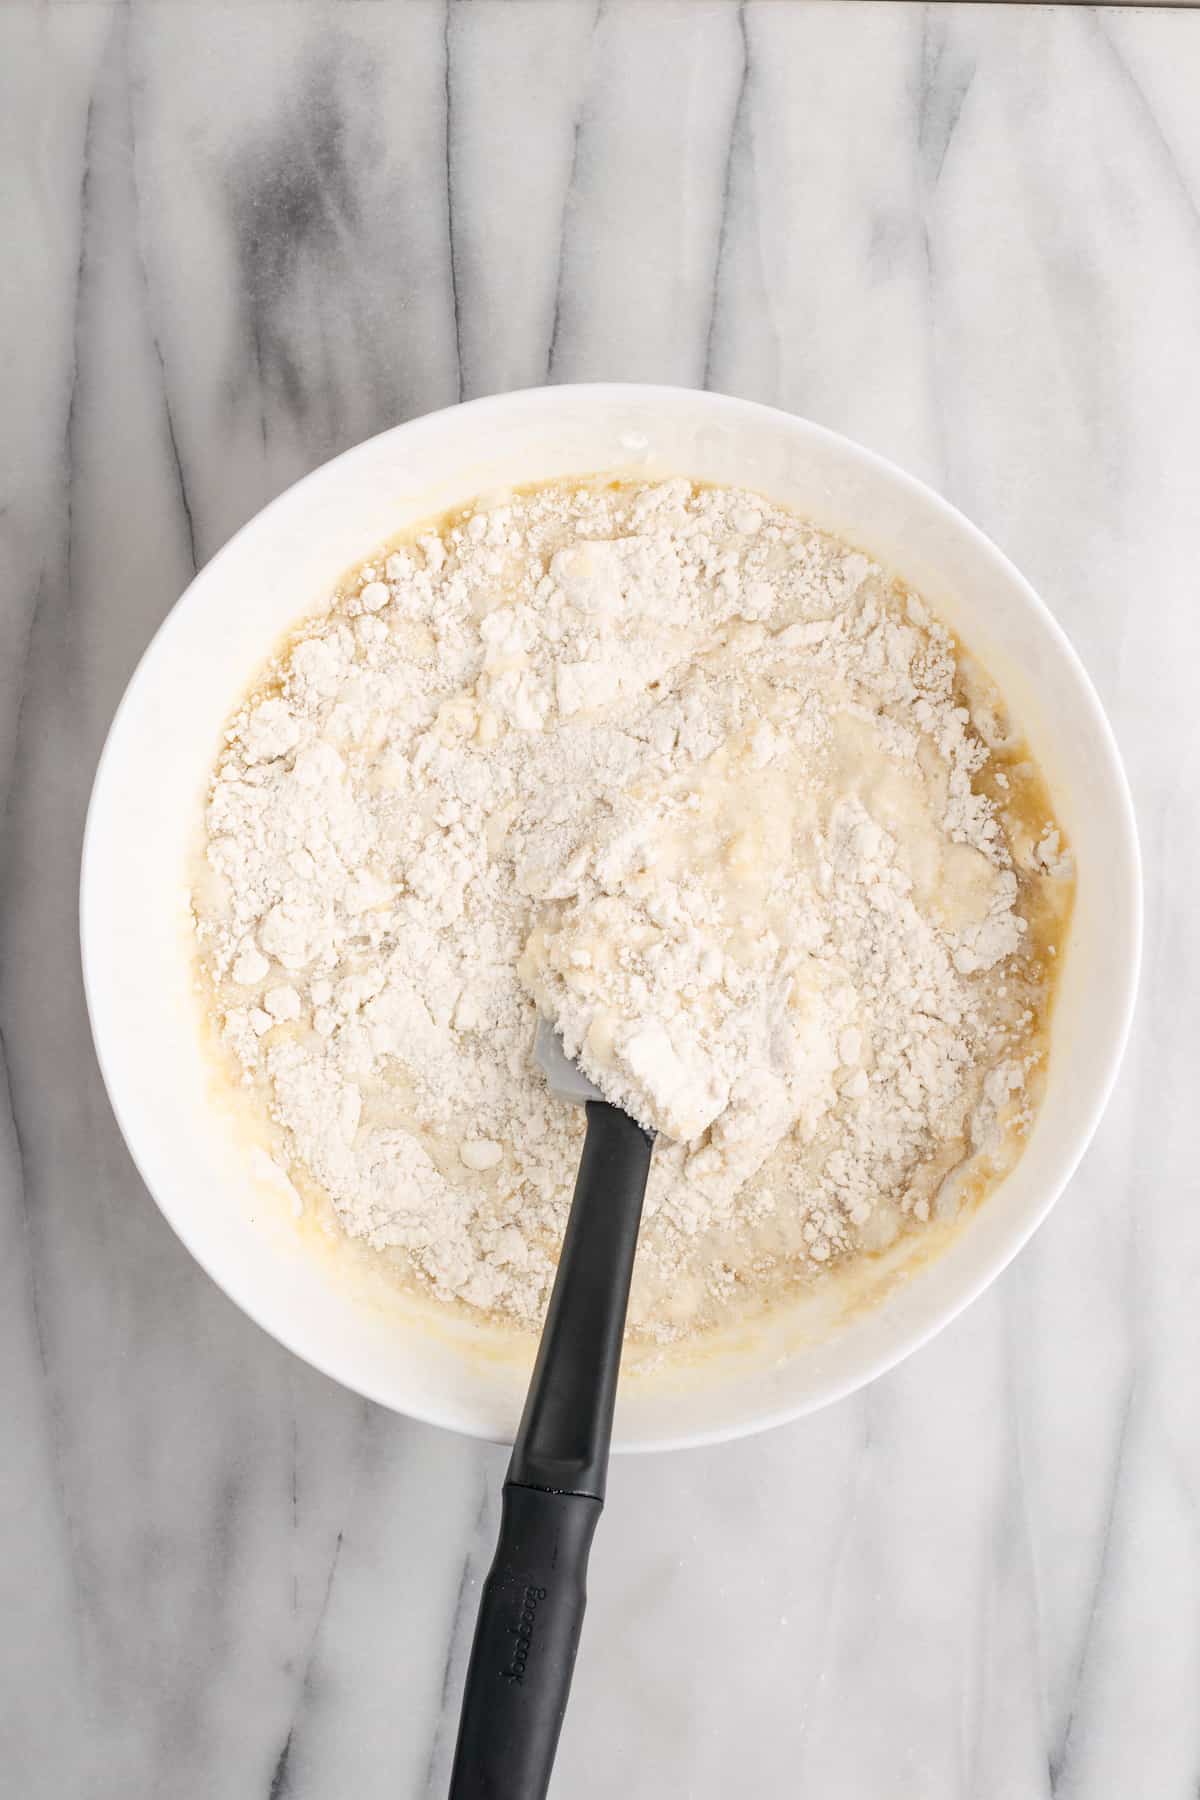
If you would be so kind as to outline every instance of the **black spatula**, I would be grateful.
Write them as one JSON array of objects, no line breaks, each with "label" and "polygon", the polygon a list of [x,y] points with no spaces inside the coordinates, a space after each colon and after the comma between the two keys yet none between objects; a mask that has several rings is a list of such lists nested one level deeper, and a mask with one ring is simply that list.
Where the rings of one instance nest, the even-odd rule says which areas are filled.
[{"label": "black spatula", "polygon": [[611,1431],[629,1287],[654,1136],[601,1096],[564,1054],[556,1033],[543,1021],[534,1050],[553,1094],[586,1107],[587,1129],[574,1195],[542,1337],[503,1490],[501,1526],[495,1558],[483,1589],[466,1683],[449,1800],[540,1800],[547,1792],[585,1610],[587,1559],[604,1498]]}]

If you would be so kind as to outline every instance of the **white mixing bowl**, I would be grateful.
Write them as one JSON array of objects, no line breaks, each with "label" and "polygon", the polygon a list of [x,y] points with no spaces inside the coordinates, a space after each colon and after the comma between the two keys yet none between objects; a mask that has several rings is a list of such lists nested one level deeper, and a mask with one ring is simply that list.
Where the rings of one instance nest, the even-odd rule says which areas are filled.
[{"label": "white mixing bowl", "polygon": [[85,981],[97,1051],[114,1110],[138,1168],[170,1224],[203,1267],[251,1317],[300,1356],[362,1394],[411,1415],[484,1437],[512,1435],[532,1348],[500,1345],[476,1324],[380,1292],[343,1251],[315,1249],[264,1176],[248,1130],[233,1115],[198,1020],[188,890],[205,789],[225,719],[287,628],[320,603],[346,569],[403,526],[496,487],[599,471],[676,474],[759,490],[870,552],[924,594],[999,682],[1041,765],[1078,864],[1077,900],[1055,1014],[1045,1103],[1017,1169],[930,1254],[907,1243],[873,1266],[857,1305],[826,1298],[781,1307],[703,1355],[624,1382],[615,1431],[620,1448],[660,1448],[732,1438],[809,1411],[859,1387],[926,1341],[992,1282],[1049,1211],[1090,1140],[1117,1069],[1133,1006],[1140,947],[1140,878],[1134,816],[1117,748],[1094,691],[1069,643],[1031,588],[990,542],[935,493],[878,457],[797,417],[727,397],[671,388],[601,385],[538,389],[476,401],[393,429],[321,467],[257,515],[197,576],[148,648],[118,710],[96,777],[84,843],[81,920]]}]

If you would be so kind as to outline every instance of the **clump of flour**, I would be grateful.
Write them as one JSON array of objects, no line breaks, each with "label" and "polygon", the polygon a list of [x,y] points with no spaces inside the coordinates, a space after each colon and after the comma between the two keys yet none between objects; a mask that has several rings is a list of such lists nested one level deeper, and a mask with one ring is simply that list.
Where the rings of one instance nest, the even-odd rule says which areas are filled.
[{"label": "clump of flour", "polygon": [[[950,636],[864,556],[751,495],[670,482],[631,488],[553,486],[492,503],[365,566],[232,723],[207,806],[208,877],[197,897],[198,926],[226,1043],[283,1134],[283,1154],[327,1192],[346,1231],[404,1256],[433,1291],[532,1325],[544,1305],[578,1160],[580,1118],[548,1097],[530,1058],[536,1007],[555,1019],[569,1051],[609,1096],[659,1132],[632,1314],[636,1328],[665,1339],[708,1317],[736,1283],[761,1284],[777,1266],[817,1268],[934,1213],[945,1175],[1023,1116],[1035,1017],[1018,877],[996,806],[977,781],[991,754],[960,697]],[[1070,877],[1051,821],[1020,875],[1042,883]]]}]

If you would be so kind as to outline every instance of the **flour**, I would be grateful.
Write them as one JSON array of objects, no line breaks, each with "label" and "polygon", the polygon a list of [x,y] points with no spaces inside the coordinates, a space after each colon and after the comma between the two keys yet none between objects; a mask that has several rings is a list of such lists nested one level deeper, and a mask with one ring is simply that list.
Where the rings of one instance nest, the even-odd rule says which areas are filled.
[{"label": "flour", "polygon": [[545,1303],[579,1155],[580,1115],[549,1098],[530,1058],[536,1006],[556,1021],[569,1051],[608,1096],[658,1132],[632,1311],[635,1329],[665,1339],[712,1319],[732,1294],[875,1247],[950,1204],[947,1175],[1027,1121],[1047,978],[1027,935],[1028,894],[1070,887],[1069,858],[1045,815],[1016,861],[1005,825],[1010,777],[992,755],[999,701],[981,685],[968,705],[949,634],[866,557],[750,495],[670,482],[633,488],[555,486],[494,501],[365,565],[232,722],[207,809],[208,876],[195,897],[198,927],[225,1043],[279,1131],[278,1164],[318,1184],[346,1231],[399,1258],[438,1294],[533,1325]]}]

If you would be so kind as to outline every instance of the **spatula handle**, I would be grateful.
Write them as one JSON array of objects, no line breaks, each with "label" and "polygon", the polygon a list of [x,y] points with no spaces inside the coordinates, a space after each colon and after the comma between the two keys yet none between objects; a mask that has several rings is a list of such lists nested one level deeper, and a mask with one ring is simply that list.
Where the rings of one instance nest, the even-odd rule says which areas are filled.
[{"label": "spatula handle", "polygon": [[523,1485],[588,1494],[603,1500],[630,1282],[654,1138],[621,1110],[600,1100],[586,1104],[587,1129],[571,1208],[539,1348],[506,1479]]},{"label": "spatula handle", "polygon": [[591,1541],[603,1504],[593,1497],[504,1484],[501,1525],[495,1558],[483,1589],[464,1698],[451,1789],[451,1800],[541,1800],[547,1790],[569,1691],[586,1601],[586,1570]]},{"label": "spatula handle", "polygon": [[587,1136],[551,1299],[503,1494],[498,1550],[484,1586],[468,1672],[449,1800],[543,1800],[549,1782],[585,1609],[587,1560],[603,1497],[628,1293],[653,1139],[621,1110],[597,1101],[587,1103]]}]

